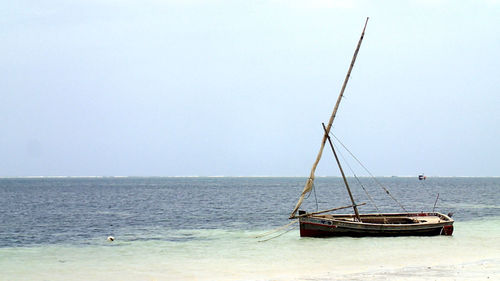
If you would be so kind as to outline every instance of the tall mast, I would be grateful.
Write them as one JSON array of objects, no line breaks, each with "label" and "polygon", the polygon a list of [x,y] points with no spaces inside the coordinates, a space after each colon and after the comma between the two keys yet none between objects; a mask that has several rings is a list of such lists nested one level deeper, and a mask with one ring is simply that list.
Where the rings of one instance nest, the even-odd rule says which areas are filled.
[{"label": "tall mast", "polygon": [[354,198],[351,191],[346,178],[342,167],[340,162],[333,145],[329,135],[326,132],[326,128],[324,124],[323,122],[322,124],[330,146],[333,153],[336,161],[338,165],[340,171],[349,196],[352,203],[352,205],[355,215],[356,219],[361,223],[361,219],[358,211],[357,206],[354,200]]},{"label": "tall mast", "polygon": [[336,115],[339,106],[348,81],[352,70],[362,42],[367,24],[369,18],[367,17],[361,36],[359,40],[346,76],[339,95],[336,103],[333,110],[332,114],[326,127],[325,134],[323,137],[321,144],[320,149],[311,170],[310,175],[307,181],[300,197],[295,207],[290,216],[290,218],[294,218],[296,213],[301,205],[307,193],[311,191],[313,186],[316,168],[321,158],[324,147],[334,119]]}]

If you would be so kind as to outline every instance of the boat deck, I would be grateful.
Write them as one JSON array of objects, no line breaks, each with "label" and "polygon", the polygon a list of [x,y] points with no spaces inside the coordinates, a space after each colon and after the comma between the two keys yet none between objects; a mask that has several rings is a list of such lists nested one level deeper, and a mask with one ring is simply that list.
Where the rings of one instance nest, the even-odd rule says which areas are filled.
[{"label": "boat deck", "polygon": [[[435,213],[416,213],[414,214],[366,214],[360,216],[363,223],[380,224],[434,224],[448,221],[452,220],[447,217],[441,214]],[[314,217],[332,220],[350,222],[357,222],[356,218],[352,215],[338,215],[327,214],[323,215],[316,215],[312,217]]]}]

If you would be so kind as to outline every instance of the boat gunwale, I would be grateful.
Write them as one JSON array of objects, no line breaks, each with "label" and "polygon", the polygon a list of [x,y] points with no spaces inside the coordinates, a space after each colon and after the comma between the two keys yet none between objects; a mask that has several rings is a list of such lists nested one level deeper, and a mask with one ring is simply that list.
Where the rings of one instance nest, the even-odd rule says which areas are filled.
[{"label": "boat gunwale", "polygon": [[304,223],[315,224],[326,226],[331,226],[324,224],[320,224],[313,222],[308,221],[304,221],[304,219],[310,218],[318,220],[325,220],[335,222],[337,227],[340,224],[355,226],[377,226],[390,227],[403,228],[406,226],[436,226],[451,225],[455,222],[450,217],[441,213],[435,212],[431,212],[427,213],[423,212],[424,213],[382,213],[364,214],[360,214],[360,218],[367,217],[416,217],[414,218],[422,217],[422,218],[431,216],[435,217],[439,217],[443,221],[435,222],[426,222],[404,223],[400,224],[388,223],[378,223],[364,222],[352,221],[338,220],[339,217],[348,218],[352,218],[356,217],[352,214],[344,214],[328,215],[333,218],[325,217],[327,215],[316,215],[306,216],[299,218],[300,223]]}]

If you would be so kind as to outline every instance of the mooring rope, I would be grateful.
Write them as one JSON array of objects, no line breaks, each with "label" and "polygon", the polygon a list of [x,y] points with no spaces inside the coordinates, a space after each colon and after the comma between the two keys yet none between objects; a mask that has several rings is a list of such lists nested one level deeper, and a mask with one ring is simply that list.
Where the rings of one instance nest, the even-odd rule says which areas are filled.
[{"label": "mooring rope", "polygon": [[298,220],[295,220],[285,225],[274,229],[262,234],[256,236],[253,238],[259,238],[272,234],[288,227],[298,222]]},{"label": "mooring rope", "polygon": [[[265,242],[270,240],[281,236],[290,231],[294,230],[296,228],[294,227],[291,228],[277,235],[267,239],[257,241],[260,242]],[[297,220],[298,221],[294,221],[294,223],[299,221]]]}]

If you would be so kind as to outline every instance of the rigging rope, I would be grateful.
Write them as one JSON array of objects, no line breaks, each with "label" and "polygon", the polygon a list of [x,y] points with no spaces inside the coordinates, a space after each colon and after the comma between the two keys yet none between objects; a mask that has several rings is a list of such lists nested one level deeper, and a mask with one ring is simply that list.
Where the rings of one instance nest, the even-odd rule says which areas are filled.
[{"label": "rigging rope", "polygon": [[364,186],[361,182],[352,168],[349,163],[343,155],[341,151],[338,148],[337,151],[341,156],[347,166],[351,172],[354,176],[359,185],[361,186],[368,198],[371,202],[377,211],[379,213],[380,213],[380,209],[379,211],[378,207]]},{"label": "rigging rope", "polygon": [[361,162],[336,136],[332,133],[330,131],[330,133],[342,146],[358,163],[360,166],[364,168],[364,169],[372,178],[395,202],[407,213],[409,213],[403,205],[394,197],[392,195],[387,188],[380,183],[373,175]]},{"label": "rigging rope", "polygon": [[319,211],[318,200],[317,201],[316,189],[314,183],[313,184],[313,190],[315,198],[316,207],[316,211]]},{"label": "rigging rope", "polygon": [[[316,190],[314,182],[312,184],[312,188],[311,188],[314,193],[316,206],[316,211],[320,210],[319,209],[318,201],[317,199]],[[311,193],[311,192],[306,196],[308,197],[305,197],[306,200],[310,197]]]}]

